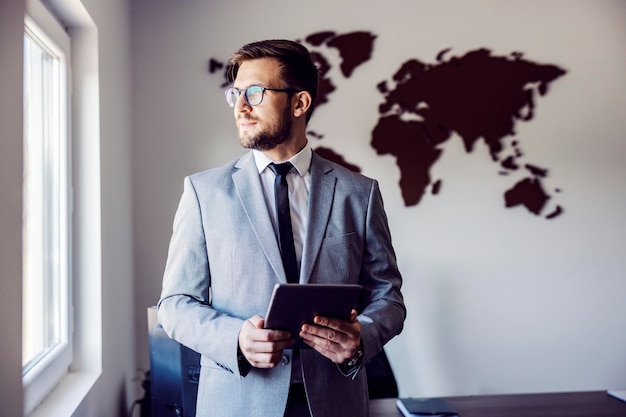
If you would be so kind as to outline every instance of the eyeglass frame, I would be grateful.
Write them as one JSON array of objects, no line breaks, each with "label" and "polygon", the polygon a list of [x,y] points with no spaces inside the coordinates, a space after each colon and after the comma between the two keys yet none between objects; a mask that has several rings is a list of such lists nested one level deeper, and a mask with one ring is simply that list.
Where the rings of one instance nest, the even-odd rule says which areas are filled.
[{"label": "eyeglass frame", "polygon": [[[265,91],[269,91],[284,92],[290,94],[296,93],[301,90],[290,88],[283,89],[279,88],[270,88],[257,85],[252,85],[243,89],[239,89],[234,87],[230,87],[224,91],[227,102],[230,107],[235,107],[237,99],[241,96],[243,91],[244,102],[249,105],[254,107],[259,105],[263,102],[264,96]],[[248,91],[252,88],[257,88],[261,89],[261,97],[258,103],[254,104],[251,104],[248,99]],[[228,97],[231,92],[236,92],[236,100],[232,104],[228,101]]]}]

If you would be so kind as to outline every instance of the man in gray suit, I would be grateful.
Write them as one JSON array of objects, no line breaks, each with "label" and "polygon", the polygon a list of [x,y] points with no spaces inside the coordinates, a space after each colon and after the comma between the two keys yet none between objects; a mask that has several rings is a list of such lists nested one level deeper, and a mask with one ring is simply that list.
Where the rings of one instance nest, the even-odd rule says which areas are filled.
[{"label": "man in gray suit", "polygon": [[[305,47],[293,41],[269,40],[246,45],[232,55],[226,70],[231,87],[226,92],[227,102],[234,110],[240,145],[252,151],[227,165],[188,176],[175,218],[158,310],[159,320],[169,336],[201,354],[201,372],[197,403],[197,417],[366,416],[368,412],[368,392],[364,365],[401,331],[406,312],[400,289],[402,283],[377,182],[317,156],[308,143],[305,132],[318,92],[318,71]],[[264,328],[264,317],[275,284],[287,282],[290,268],[281,259],[282,242],[273,181],[280,175],[287,178],[292,247],[295,251],[295,281],[302,283],[362,284],[359,306],[348,321],[316,316],[314,323],[302,325],[300,335],[312,349],[290,349],[296,335]],[[274,163],[291,162],[288,174],[275,173]]]}]

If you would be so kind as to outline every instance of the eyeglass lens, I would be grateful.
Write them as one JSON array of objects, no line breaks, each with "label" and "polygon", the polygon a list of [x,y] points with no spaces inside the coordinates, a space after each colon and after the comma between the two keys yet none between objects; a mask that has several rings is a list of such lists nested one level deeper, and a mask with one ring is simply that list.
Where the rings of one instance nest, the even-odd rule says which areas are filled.
[{"label": "eyeglass lens", "polygon": [[244,90],[240,90],[235,88],[228,88],[225,93],[227,102],[230,107],[234,107],[238,98],[243,91],[245,100],[249,105],[254,106],[258,105],[262,102],[264,93],[264,88],[259,86],[250,86]]}]

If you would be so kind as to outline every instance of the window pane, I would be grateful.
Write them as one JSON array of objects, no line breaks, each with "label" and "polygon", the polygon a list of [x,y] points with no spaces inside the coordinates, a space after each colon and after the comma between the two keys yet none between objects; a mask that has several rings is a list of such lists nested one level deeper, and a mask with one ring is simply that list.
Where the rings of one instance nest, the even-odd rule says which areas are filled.
[{"label": "window pane", "polygon": [[61,133],[61,110],[59,58],[55,56],[35,37],[27,32],[24,38],[24,160],[23,196],[24,200],[23,227],[23,373],[27,372],[50,351],[64,341],[63,302],[66,298],[63,293],[67,277],[66,264],[66,238],[67,234],[63,200],[67,189],[63,183],[65,179],[64,171],[63,140]]}]

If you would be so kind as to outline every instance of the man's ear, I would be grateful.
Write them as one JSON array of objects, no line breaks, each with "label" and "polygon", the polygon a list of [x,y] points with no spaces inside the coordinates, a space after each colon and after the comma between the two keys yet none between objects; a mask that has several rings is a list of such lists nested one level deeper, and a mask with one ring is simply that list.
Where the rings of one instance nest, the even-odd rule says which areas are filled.
[{"label": "man's ear", "polygon": [[299,91],[294,94],[294,98],[295,104],[293,112],[294,117],[298,118],[306,115],[307,112],[311,105],[312,101],[312,97],[308,91]]}]

